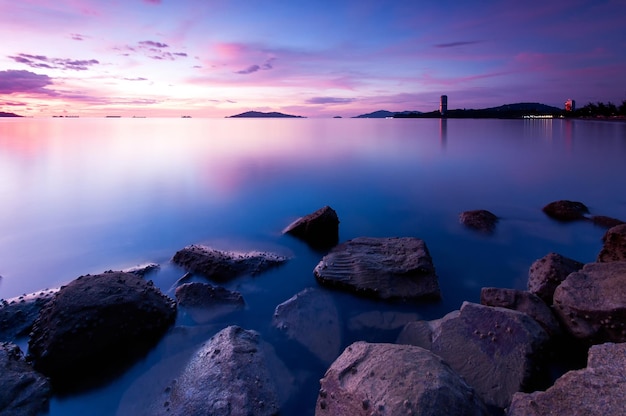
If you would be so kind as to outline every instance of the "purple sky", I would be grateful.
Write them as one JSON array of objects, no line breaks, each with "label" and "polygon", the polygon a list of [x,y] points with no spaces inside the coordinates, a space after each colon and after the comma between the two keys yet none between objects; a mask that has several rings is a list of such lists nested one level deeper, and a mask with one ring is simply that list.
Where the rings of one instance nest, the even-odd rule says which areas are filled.
[{"label": "purple sky", "polygon": [[0,0],[0,110],[35,116],[71,114],[85,116],[112,115],[222,117],[250,110],[277,111],[311,117],[353,116],[381,109],[431,111],[437,109],[440,94],[448,94],[450,108],[481,108],[519,102],[537,102],[562,107],[568,97],[576,100],[578,106],[597,101],[620,103],[626,99],[626,0],[541,0],[393,1],[185,0]]}]

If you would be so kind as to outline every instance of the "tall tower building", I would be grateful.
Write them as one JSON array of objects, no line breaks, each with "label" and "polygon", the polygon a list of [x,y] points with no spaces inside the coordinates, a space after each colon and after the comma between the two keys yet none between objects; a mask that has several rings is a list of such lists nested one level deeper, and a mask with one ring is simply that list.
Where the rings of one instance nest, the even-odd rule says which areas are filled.
[{"label": "tall tower building", "polygon": [[575,111],[575,100],[569,99],[565,102],[565,110],[566,112],[570,112]]},{"label": "tall tower building", "polygon": [[441,95],[440,100],[440,109],[439,107],[440,114],[441,116],[445,116],[447,112],[447,99],[448,99],[447,95]]}]

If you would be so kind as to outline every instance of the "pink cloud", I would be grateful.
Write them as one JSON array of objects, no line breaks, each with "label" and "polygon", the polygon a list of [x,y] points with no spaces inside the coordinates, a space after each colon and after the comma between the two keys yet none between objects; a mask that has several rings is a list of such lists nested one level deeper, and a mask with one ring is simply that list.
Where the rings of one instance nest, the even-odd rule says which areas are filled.
[{"label": "pink cloud", "polygon": [[75,70],[79,71],[86,70],[91,66],[99,64],[99,61],[94,59],[84,60],[57,58],[52,58],[42,55],[34,55],[21,53],[15,56],[9,56],[13,61],[27,65],[33,68],[60,69],[67,70]]}]

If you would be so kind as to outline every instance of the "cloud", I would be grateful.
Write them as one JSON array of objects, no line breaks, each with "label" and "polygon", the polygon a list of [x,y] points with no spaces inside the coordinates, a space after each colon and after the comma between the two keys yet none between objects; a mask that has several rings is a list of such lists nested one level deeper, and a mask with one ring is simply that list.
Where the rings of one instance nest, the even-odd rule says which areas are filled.
[{"label": "cloud", "polygon": [[235,71],[235,73],[242,74],[250,74],[256,72],[262,68],[258,65],[252,65],[247,68],[239,71]]},{"label": "cloud", "polygon": [[137,77],[135,78],[123,78],[123,80],[130,81],[146,81],[149,79],[142,77]]},{"label": "cloud", "polygon": [[148,40],[146,41],[140,41],[139,44],[145,46],[157,48],[161,49],[164,48],[168,48],[169,46],[167,44],[155,41]]},{"label": "cloud", "polygon": [[44,87],[54,84],[52,80],[48,75],[38,74],[24,70],[7,70],[3,71],[0,71],[0,94],[27,93],[34,93],[48,95],[56,95],[56,93]]},{"label": "cloud", "polygon": [[355,101],[355,99],[351,98],[329,97],[314,97],[307,100],[306,101],[307,104],[344,104],[351,103]]},{"label": "cloud", "polygon": [[71,39],[79,41],[83,41],[86,37],[86,36],[79,34],[75,33],[71,33],[73,34],[70,34]]},{"label": "cloud", "polygon": [[85,60],[81,60],[57,58],[52,58],[42,55],[34,55],[21,53],[15,56],[9,56],[13,61],[27,65],[33,68],[60,69],[65,70],[74,70],[78,71],[87,70],[91,66],[99,64],[99,61],[94,59]]},{"label": "cloud", "polygon": [[437,44],[433,45],[438,48],[449,48],[463,46],[471,45],[481,43],[481,41],[457,41],[455,42]]}]

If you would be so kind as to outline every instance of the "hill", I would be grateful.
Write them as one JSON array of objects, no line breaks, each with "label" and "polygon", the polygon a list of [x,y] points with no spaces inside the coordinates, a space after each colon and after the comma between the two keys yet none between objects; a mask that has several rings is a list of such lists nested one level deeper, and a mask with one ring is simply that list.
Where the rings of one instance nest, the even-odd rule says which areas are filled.
[{"label": "hill", "polygon": [[412,111],[392,112],[385,110],[379,110],[374,112],[360,115],[352,118],[397,118],[417,116],[422,113],[416,111]]},{"label": "hill", "polygon": [[228,118],[303,118],[302,116],[290,115],[278,112],[267,112],[250,111],[227,117]]},{"label": "hill", "polygon": [[23,117],[14,113],[4,112],[0,112],[0,117]]}]

